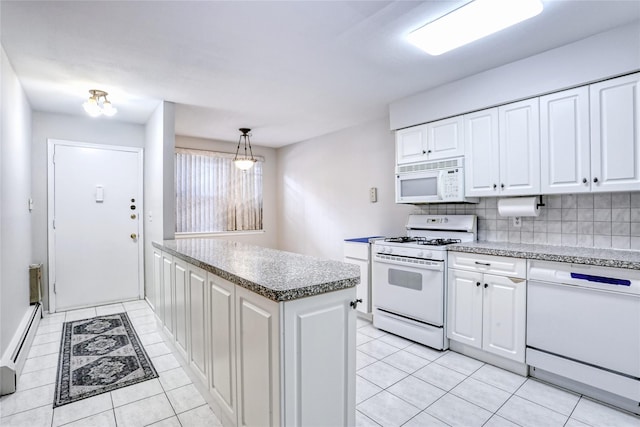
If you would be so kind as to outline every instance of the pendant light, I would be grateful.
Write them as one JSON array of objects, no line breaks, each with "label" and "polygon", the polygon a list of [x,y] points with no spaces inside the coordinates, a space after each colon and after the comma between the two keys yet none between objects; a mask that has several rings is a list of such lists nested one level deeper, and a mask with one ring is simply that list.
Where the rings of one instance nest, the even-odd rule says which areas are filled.
[{"label": "pendant light", "polygon": [[110,117],[117,113],[117,109],[113,107],[111,103],[107,98],[108,93],[104,91],[100,90],[89,90],[90,96],[88,100],[83,104],[84,110],[92,117],[97,117],[103,115]]},{"label": "pendant light", "polygon": [[[253,167],[256,161],[253,155],[249,137],[251,129],[247,128],[241,128],[238,130],[242,133],[240,136],[235,156],[233,161],[236,167],[242,170],[247,170]],[[240,147],[244,140],[244,155],[240,155]]]}]

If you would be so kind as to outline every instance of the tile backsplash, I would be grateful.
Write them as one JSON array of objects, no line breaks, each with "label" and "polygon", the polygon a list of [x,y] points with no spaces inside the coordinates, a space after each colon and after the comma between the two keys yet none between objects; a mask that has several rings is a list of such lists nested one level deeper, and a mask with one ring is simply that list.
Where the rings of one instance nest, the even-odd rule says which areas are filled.
[{"label": "tile backsplash", "polygon": [[512,218],[499,216],[497,208],[498,197],[481,198],[479,204],[437,204],[418,206],[416,213],[431,214],[476,214],[478,218],[478,240],[502,242],[548,244],[553,245],[640,250],[640,192],[633,192],[585,194],[554,195],[543,196],[543,204],[539,217],[523,217],[521,227],[517,228],[513,224]]}]

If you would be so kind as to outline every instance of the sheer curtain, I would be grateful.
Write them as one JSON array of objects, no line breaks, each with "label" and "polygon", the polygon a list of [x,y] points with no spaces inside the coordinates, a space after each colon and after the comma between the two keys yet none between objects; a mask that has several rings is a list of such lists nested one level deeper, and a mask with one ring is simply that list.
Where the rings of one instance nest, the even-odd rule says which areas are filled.
[{"label": "sheer curtain", "polygon": [[243,171],[233,165],[233,154],[199,150],[176,148],[176,233],[198,233],[252,230],[261,230],[263,223],[262,197],[263,173],[263,158],[256,156],[257,162],[251,170]]}]

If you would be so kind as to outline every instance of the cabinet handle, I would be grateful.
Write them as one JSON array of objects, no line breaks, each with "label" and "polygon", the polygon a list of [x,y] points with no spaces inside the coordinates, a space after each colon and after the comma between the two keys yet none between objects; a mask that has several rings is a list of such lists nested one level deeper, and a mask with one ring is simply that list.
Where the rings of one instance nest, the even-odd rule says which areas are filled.
[{"label": "cabinet handle", "polygon": [[476,285],[478,287],[482,284],[479,282],[477,282]]},{"label": "cabinet handle", "polygon": [[422,150],[422,153],[423,155],[427,153],[426,152],[425,150]]},{"label": "cabinet handle", "polygon": [[505,186],[504,183],[501,183],[500,187],[501,185],[501,189],[504,189]]},{"label": "cabinet handle", "polygon": [[428,155],[429,154],[433,151],[429,149],[430,150],[427,150]]},{"label": "cabinet handle", "polygon": [[485,263],[477,261],[475,261],[476,266],[477,265],[489,266],[492,264],[488,263]]},{"label": "cabinet handle", "polygon": [[362,299],[356,299],[355,301],[351,301],[350,304],[350,306],[354,309],[356,309],[358,303],[362,303]]},{"label": "cabinet handle", "polygon": [[587,178],[583,178],[582,182],[585,184],[588,182]]},{"label": "cabinet handle", "polygon": [[593,180],[594,183],[597,183],[598,182],[598,178],[596,176]]},{"label": "cabinet handle", "polygon": [[494,191],[497,187],[497,184],[494,183],[493,186]]},{"label": "cabinet handle", "polygon": [[484,285],[485,290],[487,287],[488,289],[488,285],[486,282]]}]

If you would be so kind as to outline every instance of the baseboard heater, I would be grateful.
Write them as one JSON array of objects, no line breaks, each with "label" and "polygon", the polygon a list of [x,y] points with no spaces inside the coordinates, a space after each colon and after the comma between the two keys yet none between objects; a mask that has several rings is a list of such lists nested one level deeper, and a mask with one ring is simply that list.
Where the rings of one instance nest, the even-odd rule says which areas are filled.
[{"label": "baseboard heater", "polygon": [[2,357],[0,364],[0,395],[9,394],[15,392],[18,378],[20,376],[36,333],[39,323],[42,317],[42,305],[39,303],[32,305],[23,318],[17,332]]}]

